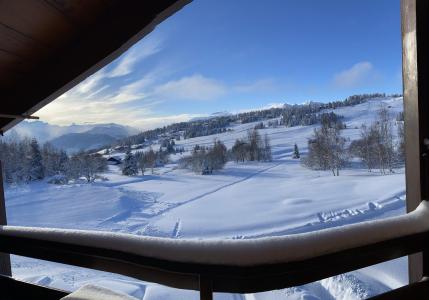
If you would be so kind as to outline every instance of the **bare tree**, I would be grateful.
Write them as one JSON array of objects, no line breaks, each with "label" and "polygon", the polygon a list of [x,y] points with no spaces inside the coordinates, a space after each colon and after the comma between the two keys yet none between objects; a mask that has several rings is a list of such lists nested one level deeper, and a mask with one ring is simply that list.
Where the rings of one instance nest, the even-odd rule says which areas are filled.
[{"label": "bare tree", "polygon": [[247,137],[242,139],[237,139],[231,150],[232,157],[236,162],[253,161],[272,161],[272,153],[271,146],[269,138],[265,133],[263,141],[257,130],[254,129],[247,132]]},{"label": "bare tree", "polygon": [[207,163],[207,167],[210,173],[214,170],[222,169],[226,163],[227,161],[227,149],[225,145],[219,140],[215,140],[213,144],[213,146],[207,153],[207,158],[206,156]]},{"label": "bare tree", "polygon": [[263,146],[261,137],[258,131],[259,130],[254,129],[248,131],[247,135],[249,147],[248,149],[249,153],[249,160],[252,161],[261,161],[263,156]]},{"label": "bare tree", "polygon": [[196,145],[193,150],[191,156],[185,157],[180,160],[180,166],[184,168],[188,168],[192,169],[195,173],[204,175],[208,174],[212,174],[213,170],[217,170],[223,168],[227,161],[227,149],[225,145],[219,140],[215,140],[212,147],[208,148],[202,146]]},{"label": "bare tree", "polygon": [[367,168],[370,173],[373,169],[377,167],[379,162],[379,157],[377,154],[376,148],[377,142],[380,138],[379,137],[379,133],[376,126],[372,126],[368,127],[366,125],[362,125],[360,134],[361,138],[357,140],[352,141],[350,145],[349,150],[350,154],[354,156],[359,157],[364,164]]},{"label": "bare tree", "polygon": [[397,129],[398,139],[398,144],[397,149],[398,159],[403,162],[405,159],[405,135],[404,122],[402,121],[398,121]]},{"label": "bare tree", "polygon": [[264,147],[263,156],[263,160],[268,161],[272,161],[272,152],[270,140],[267,134],[265,134],[264,137]]},{"label": "bare tree", "polygon": [[[393,172],[393,170],[397,157],[403,155],[403,152],[398,155],[395,152],[395,148],[392,124],[389,114],[389,112],[386,107],[382,107],[379,111],[376,121],[368,127],[364,124],[361,128],[361,138],[352,142],[349,149],[351,154],[360,158],[370,172],[373,169],[378,168],[382,174],[386,174],[388,172]],[[401,142],[401,129],[403,132],[403,127],[398,127],[398,135],[400,140],[398,148],[398,152],[401,152],[401,146],[404,146]]]},{"label": "bare tree", "polygon": [[377,152],[379,159],[380,170],[384,175],[387,171],[392,173],[393,171],[395,160],[394,142],[392,124],[390,120],[389,111],[384,105],[378,112],[378,121],[376,125],[379,132],[379,138],[377,141]]},{"label": "bare tree", "polygon": [[154,169],[156,165],[156,160],[157,156],[153,149],[151,147],[150,150],[146,152],[140,152],[138,158],[138,166],[142,173],[143,176],[144,174],[146,169],[148,168],[152,169],[151,170],[152,175],[154,173]]},{"label": "bare tree", "polygon": [[314,131],[313,137],[308,142],[308,155],[303,159],[303,163],[309,168],[323,170],[331,170],[334,176],[339,176],[339,171],[346,165],[348,157],[345,147],[345,138],[341,136],[341,129],[337,126],[330,127],[330,125],[326,123],[322,123],[322,126]]},{"label": "bare tree", "polygon": [[247,161],[247,152],[248,144],[246,141],[239,139],[237,139],[231,150],[232,155],[234,159],[237,163],[241,161],[242,162],[244,162],[246,159]]},{"label": "bare tree", "polygon": [[90,154],[83,152],[79,152],[71,157],[68,163],[67,172],[67,176],[73,179],[77,179],[84,176],[88,183],[93,181],[96,179],[96,175],[107,170],[107,163],[106,159],[99,154]]}]

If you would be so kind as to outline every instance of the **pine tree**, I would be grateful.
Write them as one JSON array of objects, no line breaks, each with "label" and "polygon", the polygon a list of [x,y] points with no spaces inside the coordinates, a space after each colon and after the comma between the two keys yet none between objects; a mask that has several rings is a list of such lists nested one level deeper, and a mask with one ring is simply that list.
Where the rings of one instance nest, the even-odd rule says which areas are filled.
[{"label": "pine tree", "polygon": [[132,153],[130,149],[127,150],[126,156],[124,160],[124,166],[122,170],[122,174],[125,175],[130,176],[137,175],[138,173],[138,168],[137,161],[135,157]]},{"label": "pine tree", "polygon": [[30,157],[28,173],[28,177],[30,181],[36,180],[40,180],[44,178],[44,171],[43,160],[40,149],[39,145],[36,139],[32,139],[30,145]]},{"label": "pine tree", "polygon": [[294,150],[293,157],[294,159],[298,159],[300,158],[300,154],[299,149],[296,143],[294,145]]}]

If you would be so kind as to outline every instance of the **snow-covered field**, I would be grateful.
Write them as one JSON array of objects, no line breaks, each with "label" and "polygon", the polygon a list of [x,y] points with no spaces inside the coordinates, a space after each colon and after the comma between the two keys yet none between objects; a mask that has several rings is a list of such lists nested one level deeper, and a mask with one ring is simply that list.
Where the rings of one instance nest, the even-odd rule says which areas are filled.
[{"label": "snow-covered field", "polygon": [[[260,130],[261,134],[267,133],[270,138],[273,152],[273,162],[243,163],[228,162],[224,169],[208,176],[197,175],[187,170],[178,169],[176,164],[179,154],[172,157],[172,163],[156,170],[154,175],[129,177],[121,175],[119,167],[112,166],[104,176],[109,180],[87,184],[51,185],[44,182],[6,189],[8,224],[19,225],[104,230],[173,238],[214,238],[241,239],[306,232],[405,213],[405,181],[403,169],[396,169],[394,174],[382,175],[377,172],[370,173],[357,163],[340,172],[340,177],[335,177],[328,171],[314,171],[304,168],[298,160],[292,159],[293,145],[297,143],[303,155],[306,151],[307,141],[316,126],[287,128],[281,127]],[[362,299],[408,283],[406,258],[389,262],[291,289],[248,295],[234,295],[218,294],[215,299],[244,299],[248,300],[277,299]],[[176,290],[149,283],[143,283],[131,278],[13,256],[13,272],[16,277],[38,283],[69,290],[74,290],[83,284],[90,282],[122,291],[139,299],[198,299],[197,292]],[[364,104],[336,109],[335,113],[343,115],[347,127],[342,134],[352,140],[359,137],[359,126],[373,122],[382,101],[388,107],[393,119],[402,109],[402,98],[372,100]],[[253,128],[255,124],[233,126],[231,131],[221,134],[178,141],[187,151],[195,145],[209,145],[218,137],[229,149],[236,139],[245,136],[247,129]]]}]

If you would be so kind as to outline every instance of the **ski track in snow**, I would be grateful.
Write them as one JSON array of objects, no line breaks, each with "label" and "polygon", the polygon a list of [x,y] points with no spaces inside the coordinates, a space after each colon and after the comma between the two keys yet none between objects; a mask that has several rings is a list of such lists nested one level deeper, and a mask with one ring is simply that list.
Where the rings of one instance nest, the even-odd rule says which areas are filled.
[{"label": "ski track in snow", "polygon": [[[246,181],[252,178],[279,166],[282,163],[277,163],[277,164],[264,168],[233,182],[226,184],[187,200],[179,203],[172,203],[164,202],[164,208],[160,207],[153,213],[145,213],[142,211],[156,204],[156,198],[143,197],[140,204],[131,198],[122,197],[133,203],[130,205],[123,205],[129,208],[101,222],[100,227],[113,223],[125,223],[130,219],[140,220],[142,224],[136,224],[128,226],[126,232],[138,233],[143,234],[155,235],[159,232],[157,230],[146,226],[148,222],[147,219],[151,219],[159,216],[169,211],[179,207],[201,199],[215,193]],[[131,191],[121,187],[121,192],[128,194],[140,195],[139,194],[143,195],[146,193],[139,191]],[[126,182],[124,183],[115,185],[116,187],[130,183]],[[173,233],[176,229],[176,226],[180,225],[180,221],[179,223],[174,226]],[[147,231],[141,230],[142,228],[147,229]],[[140,182],[136,180],[130,182]]]},{"label": "ski track in snow", "polygon": [[179,203],[175,206],[171,207],[164,211],[162,212],[166,212],[169,210],[185,205],[213,194],[230,187],[244,182],[254,177],[274,168],[279,166],[281,164],[276,164],[276,165],[265,168],[247,176],[241,179],[231,183],[227,184],[204,193],[200,195],[183,202]]}]

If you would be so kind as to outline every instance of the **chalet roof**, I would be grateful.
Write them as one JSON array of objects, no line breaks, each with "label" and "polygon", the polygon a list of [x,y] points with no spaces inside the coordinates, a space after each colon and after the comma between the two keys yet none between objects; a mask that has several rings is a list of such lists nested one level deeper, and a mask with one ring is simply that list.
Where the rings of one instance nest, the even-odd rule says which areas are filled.
[{"label": "chalet roof", "polygon": [[22,116],[30,115],[44,106],[116,58],[152,30],[158,24],[192,0],[160,0],[152,1],[130,0],[15,0],[13,1],[0,1],[0,86],[2,107],[0,109],[0,131],[4,132],[22,120]]}]

